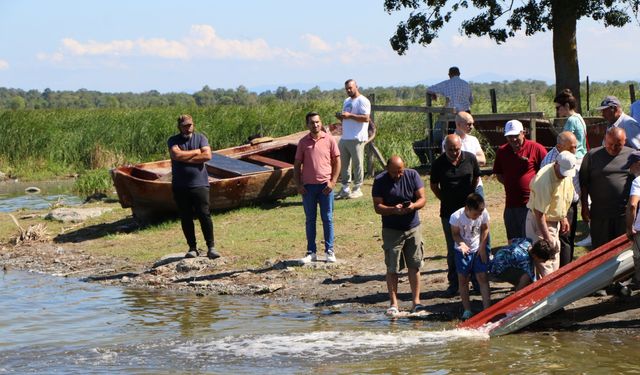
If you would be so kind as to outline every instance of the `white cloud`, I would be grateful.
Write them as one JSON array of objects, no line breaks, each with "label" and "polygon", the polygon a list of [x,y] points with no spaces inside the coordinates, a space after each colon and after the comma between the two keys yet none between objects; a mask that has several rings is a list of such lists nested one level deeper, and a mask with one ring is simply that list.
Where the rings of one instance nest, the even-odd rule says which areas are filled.
[{"label": "white cloud", "polygon": [[301,36],[301,39],[307,43],[309,49],[313,51],[325,52],[329,52],[333,49],[329,44],[319,37],[319,36],[311,34],[305,34]]},{"label": "white cloud", "polygon": [[222,37],[210,24],[193,25],[185,36],[176,39],[154,38],[146,38],[99,41],[94,40],[82,41],[70,37],[62,39],[57,50],[50,52],[41,52],[36,55],[39,60],[55,63],[96,63],[116,65],[128,62],[129,57],[148,57],[172,60],[239,60],[263,62],[267,61],[296,66],[325,66],[329,64],[351,65],[359,64],[363,61],[394,61],[395,54],[390,49],[365,44],[350,36],[338,41],[330,42],[315,34],[304,34],[299,38],[303,43],[301,47],[295,48],[272,46],[264,38],[244,39],[230,39]]},{"label": "white cloud", "polygon": [[9,69],[9,63],[5,60],[0,59],[0,70],[5,70]]}]

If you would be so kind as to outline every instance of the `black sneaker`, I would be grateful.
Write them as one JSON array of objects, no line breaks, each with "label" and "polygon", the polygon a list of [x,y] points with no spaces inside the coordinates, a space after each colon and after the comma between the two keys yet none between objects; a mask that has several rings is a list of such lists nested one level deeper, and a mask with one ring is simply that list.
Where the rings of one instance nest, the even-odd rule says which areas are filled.
[{"label": "black sneaker", "polygon": [[220,257],[221,255],[216,251],[214,247],[210,247],[208,248],[207,257],[210,259],[216,259]]},{"label": "black sneaker", "polygon": [[185,258],[195,258],[199,256],[199,253],[197,249],[195,248],[190,248],[186,254],[185,253]]}]

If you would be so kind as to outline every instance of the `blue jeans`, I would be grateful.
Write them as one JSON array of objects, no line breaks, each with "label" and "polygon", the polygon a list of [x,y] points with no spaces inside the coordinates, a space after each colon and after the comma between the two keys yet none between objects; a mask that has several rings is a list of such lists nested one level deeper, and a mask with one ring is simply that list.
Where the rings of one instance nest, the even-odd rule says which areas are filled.
[{"label": "blue jeans", "polygon": [[333,215],[333,208],[334,194],[332,190],[327,196],[321,192],[327,186],[325,182],[324,184],[305,184],[304,186],[306,193],[302,195],[302,201],[306,219],[307,253],[316,253],[317,249],[315,240],[316,238],[316,227],[317,207],[320,206],[320,216],[322,220],[326,252],[333,251],[334,234]]}]

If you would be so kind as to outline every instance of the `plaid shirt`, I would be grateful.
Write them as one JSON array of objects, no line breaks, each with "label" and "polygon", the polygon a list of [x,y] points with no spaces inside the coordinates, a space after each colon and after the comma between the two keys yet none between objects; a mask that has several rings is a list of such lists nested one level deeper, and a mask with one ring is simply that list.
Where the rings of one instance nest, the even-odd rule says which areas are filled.
[{"label": "plaid shirt", "polygon": [[455,109],[456,113],[460,111],[469,111],[473,100],[472,92],[469,84],[458,76],[454,76],[448,80],[443,81],[435,85],[429,87],[427,91],[430,93],[438,94],[446,97],[446,105]]}]

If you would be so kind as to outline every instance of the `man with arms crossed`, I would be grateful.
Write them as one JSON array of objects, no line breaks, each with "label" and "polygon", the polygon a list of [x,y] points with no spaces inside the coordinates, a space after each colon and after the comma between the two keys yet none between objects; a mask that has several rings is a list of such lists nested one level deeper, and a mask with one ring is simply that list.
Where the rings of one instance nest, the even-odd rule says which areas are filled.
[{"label": "man with arms crossed", "polygon": [[195,126],[191,115],[184,114],[178,118],[178,128],[180,133],[169,138],[168,143],[172,168],[172,184],[173,196],[180,214],[182,231],[190,248],[184,257],[189,258],[196,258],[199,254],[197,247],[193,218],[194,214],[198,218],[208,250],[207,257],[213,260],[221,256],[214,248],[213,224],[211,218],[209,204],[209,187],[208,174],[205,163],[211,159],[211,149],[207,139],[203,134],[195,132]]}]

